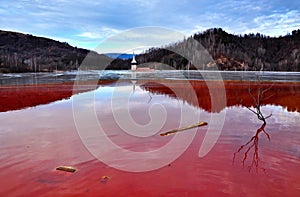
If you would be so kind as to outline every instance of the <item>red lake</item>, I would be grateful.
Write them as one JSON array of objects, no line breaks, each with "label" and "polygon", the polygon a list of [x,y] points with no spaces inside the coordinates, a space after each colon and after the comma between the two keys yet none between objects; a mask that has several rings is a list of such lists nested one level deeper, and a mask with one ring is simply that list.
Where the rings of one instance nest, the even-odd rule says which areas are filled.
[{"label": "red lake", "polygon": [[[0,196],[273,196],[300,196],[300,82],[271,82],[225,81],[221,83],[217,81],[206,82],[201,80],[172,80],[160,79],[155,81],[143,79],[134,81],[128,80],[77,83],[60,83],[29,85],[0,85]],[[189,126],[202,121],[207,122],[206,126],[197,127],[165,136],[159,135],[168,131]],[[261,97],[260,110],[265,117],[270,116],[264,125],[251,110],[255,110],[259,93]],[[78,170],[74,173],[56,170],[61,165],[72,166]]]}]

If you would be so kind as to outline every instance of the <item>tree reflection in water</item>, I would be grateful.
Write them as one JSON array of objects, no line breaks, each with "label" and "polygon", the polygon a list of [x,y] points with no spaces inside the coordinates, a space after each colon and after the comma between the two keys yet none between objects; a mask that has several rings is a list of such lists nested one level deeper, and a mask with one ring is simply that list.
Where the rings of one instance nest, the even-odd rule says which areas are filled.
[{"label": "tree reflection in water", "polygon": [[[233,159],[233,163],[237,154],[239,153],[244,149],[246,149],[245,153],[244,151],[244,156],[242,161],[243,167],[248,157],[249,152],[253,149],[252,161],[250,165],[248,167],[249,172],[251,171],[254,166],[255,166],[257,173],[258,171],[260,158],[259,157],[259,146],[258,148],[259,135],[261,132],[265,133],[265,134],[270,142],[270,137],[268,133],[265,130],[266,123],[263,123],[259,129],[257,130],[255,134],[248,142],[241,146],[240,147],[234,154]],[[264,168],[260,168],[264,171],[266,170]]]},{"label": "tree reflection in water", "polygon": [[[237,154],[241,152],[243,150],[245,150],[243,159],[242,162],[244,168],[245,164],[245,163],[252,149],[253,149],[252,161],[250,165],[248,167],[249,172],[251,172],[252,168],[255,167],[256,168],[256,172],[258,172],[260,159],[259,156],[259,143],[258,145],[259,138],[259,134],[263,132],[267,137],[270,142],[270,136],[265,130],[266,123],[266,119],[270,118],[272,115],[272,113],[267,116],[264,116],[261,110],[261,106],[264,100],[266,100],[271,97],[273,96],[271,95],[270,95],[266,98],[264,98],[264,94],[273,87],[271,86],[265,89],[261,89],[261,79],[258,75],[257,86],[257,95],[252,94],[250,85],[249,84],[248,91],[249,94],[253,100],[254,104],[254,109],[251,108],[246,106],[249,110],[255,114],[259,120],[263,121],[263,123],[259,129],[258,129],[253,137],[243,145],[234,153],[233,158],[233,164],[234,162]],[[262,168],[261,169],[265,172],[266,169]]]}]

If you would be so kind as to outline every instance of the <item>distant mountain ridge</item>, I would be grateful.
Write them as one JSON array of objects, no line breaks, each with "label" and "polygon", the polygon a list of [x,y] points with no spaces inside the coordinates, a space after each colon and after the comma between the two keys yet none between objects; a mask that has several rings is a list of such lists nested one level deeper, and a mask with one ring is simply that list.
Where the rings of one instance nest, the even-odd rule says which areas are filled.
[{"label": "distant mountain ridge", "polygon": [[133,58],[133,54],[129,54],[117,53],[105,53],[105,55],[114,59],[120,58],[118,59],[125,59],[123,60],[128,59],[132,59]]}]

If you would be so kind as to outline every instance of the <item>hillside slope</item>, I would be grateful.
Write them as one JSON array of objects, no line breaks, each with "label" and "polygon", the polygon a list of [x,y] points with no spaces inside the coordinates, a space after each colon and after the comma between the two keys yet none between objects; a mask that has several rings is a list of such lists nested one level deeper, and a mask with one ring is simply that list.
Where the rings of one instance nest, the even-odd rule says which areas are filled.
[{"label": "hillside slope", "polygon": [[[197,65],[202,68],[209,69],[211,65],[216,65],[221,70],[257,70],[282,71],[300,71],[300,30],[293,31],[292,34],[281,37],[274,38],[259,34],[237,35],[233,35],[226,32],[219,28],[214,28],[201,33],[196,34],[183,41],[173,44],[164,49],[158,48],[149,49],[145,54],[140,55],[136,58],[139,63],[154,62],[159,62],[173,67],[177,69],[186,69],[188,64],[188,60],[173,52],[172,49],[191,50],[191,40],[197,40],[208,52],[214,61],[211,62],[206,62],[206,65]],[[196,59],[196,63],[200,58],[205,58],[198,54],[192,54],[191,59]],[[185,51],[188,53],[193,53],[193,51]]]},{"label": "hillside slope", "polygon": [[[258,70],[281,71],[300,71],[300,30],[295,30],[290,34],[285,36],[274,38],[260,34],[236,35],[229,34],[220,28],[214,28],[194,35],[182,41],[171,44],[165,48],[151,48],[144,54],[137,55],[136,58],[140,67],[153,66],[157,69],[166,69],[172,67],[176,69],[193,69],[197,68],[206,69],[235,70]],[[130,59],[115,59],[86,50],[71,46],[67,43],[60,42],[45,38],[20,33],[4,31],[0,31],[0,72],[37,72],[41,71],[50,72],[54,70],[73,70],[78,68],[86,56],[89,55],[88,61],[85,62],[90,69],[130,69]],[[199,42],[208,52],[210,57],[208,62],[203,55],[191,50],[191,40]],[[178,48],[190,54],[192,62],[171,50]],[[155,62],[160,64],[143,64]],[[202,62],[199,66],[197,61]]]},{"label": "hillside slope", "polygon": [[[111,58],[92,52],[88,50],[70,46],[68,43],[55,41],[47,38],[38,37],[27,34],[17,33],[18,32],[0,31],[0,72],[40,72],[44,71],[50,72],[54,70],[73,70],[78,68],[84,59],[88,54],[94,57],[95,63],[102,60],[106,62],[111,61]],[[89,65],[92,66],[97,67],[97,65]]]}]

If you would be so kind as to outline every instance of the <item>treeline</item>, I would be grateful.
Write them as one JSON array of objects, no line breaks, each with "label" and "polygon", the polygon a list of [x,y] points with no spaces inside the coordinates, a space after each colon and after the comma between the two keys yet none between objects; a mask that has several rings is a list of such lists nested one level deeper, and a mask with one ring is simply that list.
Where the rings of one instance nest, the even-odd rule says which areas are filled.
[{"label": "treeline", "polygon": [[3,31],[0,30],[0,73],[9,72],[51,72],[57,70],[75,70],[79,68],[85,58],[88,54],[91,58],[90,64],[90,68],[97,68],[98,62],[108,62],[113,59],[107,57],[88,50],[70,46],[67,42],[60,42],[45,38],[33,36],[28,34],[24,34],[15,32]]},{"label": "treeline", "polygon": [[[177,69],[196,69],[195,64],[198,68],[205,69],[236,70],[249,70],[253,71],[258,70],[281,71],[300,71],[300,30],[291,31],[293,32],[287,35],[274,38],[257,33],[258,34],[233,35],[226,32],[220,28],[214,28],[201,33],[196,34],[180,42],[167,46],[164,48],[153,48],[148,50],[147,52],[136,57],[137,61],[141,64],[149,62],[156,62],[173,67]],[[197,42],[204,47],[205,51],[200,47],[194,42]],[[175,51],[183,52],[184,55],[180,55]],[[156,64],[151,64],[155,66]]]},{"label": "treeline", "polygon": [[[136,57],[140,67],[151,67],[157,69],[193,69],[197,68],[204,69],[237,70],[252,70],[287,71],[300,71],[300,30],[296,30],[285,36],[277,37],[271,37],[260,34],[234,35],[230,34],[219,28],[214,28],[193,35],[177,43],[173,43],[161,48],[152,48]],[[131,60],[113,59],[95,52],[70,46],[69,44],[31,35],[5,31],[0,31],[0,72],[51,72],[55,70],[74,70],[79,68],[86,69],[130,69],[130,64]]]}]

